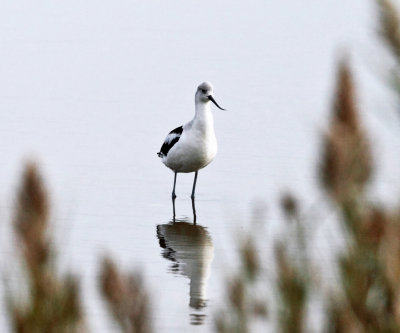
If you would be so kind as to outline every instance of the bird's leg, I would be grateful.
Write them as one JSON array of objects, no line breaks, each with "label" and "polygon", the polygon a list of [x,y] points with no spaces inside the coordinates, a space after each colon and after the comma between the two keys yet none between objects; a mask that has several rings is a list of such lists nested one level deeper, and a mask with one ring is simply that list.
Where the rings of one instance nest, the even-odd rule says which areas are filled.
[{"label": "bird's leg", "polygon": [[191,197],[193,200],[195,197],[195,190],[197,179],[198,171],[196,171],[195,174],[193,186]]},{"label": "bird's leg", "polygon": [[172,198],[174,201],[176,197],[175,192],[176,180],[177,176],[177,172],[175,172],[174,177],[174,184],[172,194]]},{"label": "bird's leg", "polygon": [[173,196],[172,200],[173,210],[173,222],[175,222],[176,213],[175,212],[175,199]]},{"label": "bird's leg", "polygon": [[176,217],[175,208],[175,198],[176,200],[175,190],[177,174],[177,172],[175,172],[174,177],[174,183],[172,195],[173,214],[173,222],[175,222],[175,215]]},{"label": "bird's leg", "polygon": [[196,214],[195,201],[193,196],[192,198],[192,202],[193,218],[193,224],[196,225]]}]

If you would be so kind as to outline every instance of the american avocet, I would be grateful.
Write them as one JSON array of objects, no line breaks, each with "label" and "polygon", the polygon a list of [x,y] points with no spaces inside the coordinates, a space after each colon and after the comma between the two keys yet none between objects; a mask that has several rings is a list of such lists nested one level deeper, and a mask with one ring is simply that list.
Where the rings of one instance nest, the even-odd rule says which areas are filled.
[{"label": "american avocet", "polygon": [[215,157],[217,150],[217,143],[214,131],[213,117],[211,111],[210,100],[221,110],[226,110],[219,106],[213,97],[213,86],[208,82],[204,82],[198,86],[195,96],[195,115],[193,119],[184,125],[176,128],[168,134],[158,154],[164,164],[174,172],[174,182],[172,198],[176,199],[175,190],[177,173],[186,173],[195,172],[194,180],[191,198],[194,199],[198,171],[208,165]]}]

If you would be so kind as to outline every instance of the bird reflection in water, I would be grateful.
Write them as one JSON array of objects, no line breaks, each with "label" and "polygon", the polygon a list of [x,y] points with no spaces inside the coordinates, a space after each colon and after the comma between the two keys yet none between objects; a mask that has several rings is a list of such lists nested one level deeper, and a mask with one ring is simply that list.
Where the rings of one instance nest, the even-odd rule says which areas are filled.
[{"label": "bird reflection in water", "polygon": [[157,235],[162,252],[162,256],[168,260],[172,261],[169,271],[173,274],[180,274],[189,278],[190,282],[190,297],[189,306],[195,310],[191,315],[191,324],[196,325],[202,325],[206,316],[202,311],[207,306],[206,291],[207,283],[210,272],[210,268],[213,257],[213,245],[211,237],[206,228],[184,220],[174,220],[169,223],[157,226]]}]

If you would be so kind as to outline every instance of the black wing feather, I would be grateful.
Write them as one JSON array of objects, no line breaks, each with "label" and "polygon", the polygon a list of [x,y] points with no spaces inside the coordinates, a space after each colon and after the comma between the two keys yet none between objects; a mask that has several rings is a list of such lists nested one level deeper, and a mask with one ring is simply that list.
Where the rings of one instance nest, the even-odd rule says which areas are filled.
[{"label": "black wing feather", "polygon": [[[183,131],[183,126],[180,126],[171,131],[167,136],[167,137],[162,146],[159,153],[157,153],[159,157],[166,156],[168,156],[167,155],[169,151],[179,140]],[[171,136],[169,135],[173,135],[175,136],[172,140],[168,140],[168,136]]]}]

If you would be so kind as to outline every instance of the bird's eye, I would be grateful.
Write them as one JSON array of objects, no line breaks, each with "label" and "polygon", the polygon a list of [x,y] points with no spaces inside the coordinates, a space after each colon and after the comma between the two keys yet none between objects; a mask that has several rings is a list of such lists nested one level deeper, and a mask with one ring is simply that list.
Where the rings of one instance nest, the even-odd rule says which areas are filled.
[{"label": "bird's eye", "polygon": [[207,90],[203,89],[201,89],[202,93],[206,94]]}]

